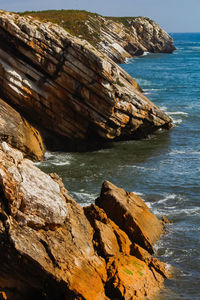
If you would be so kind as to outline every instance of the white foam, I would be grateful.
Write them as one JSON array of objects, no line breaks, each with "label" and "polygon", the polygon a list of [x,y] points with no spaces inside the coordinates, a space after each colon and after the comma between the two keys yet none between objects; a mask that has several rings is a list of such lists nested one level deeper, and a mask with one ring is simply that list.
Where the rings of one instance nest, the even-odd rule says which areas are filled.
[{"label": "white foam", "polygon": [[70,161],[67,161],[63,162],[51,162],[52,165],[59,166],[70,165]]},{"label": "white foam", "polygon": [[174,124],[177,125],[181,124],[183,120],[181,119],[177,119],[171,118]]},{"label": "white foam", "polygon": [[164,111],[168,110],[167,109],[167,107],[165,106],[161,106],[160,109]]},{"label": "white foam", "polygon": [[170,115],[181,115],[188,116],[188,113],[180,111],[176,111],[178,112],[166,112]]},{"label": "white foam", "polygon": [[98,196],[98,194],[94,193],[78,192],[73,192],[71,193],[74,198],[78,200],[77,201],[81,206],[85,206],[91,204],[92,202],[93,204],[95,200]]},{"label": "white foam", "polygon": [[147,51],[146,51],[142,54],[142,56],[146,56],[147,55],[151,53]]},{"label": "white foam", "polygon": [[174,150],[170,152],[169,155],[183,154],[186,154],[186,151],[178,150]]},{"label": "white foam", "polygon": [[49,158],[53,157],[54,155],[50,152],[46,152],[44,156],[44,158],[48,159]]},{"label": "white foam", "polygon": [[129,64],[133,63],[134,59],[133,61],[133,58],[125,58],[125,64]]},{"label": "white foam", "polygon": [[169,153],[169,155],[183,154],[196,155],[200,155],[200,151],[192,151],[189,149],[184,151],[182,150],[174,150]]},{"label": "white foam", "polygon": [[182,215],[180,216],[187,215],[199,215],[200,213],[200,207],[184,208],[174,209],[174,206],[172,210],[168,210],[168,214],[173,215]]},{"label": "white foam", "polygon": [[152,204],[149,202],[145,202],[145,203],[148,207],[150,210],[152,208]]},{"label": "white foam", "polygon": [[156,202],[156,204],[161,203],[163,203],[169,200],[172,200],[176,198],[178,196],[175,194],[169,194],[167,195],[162,199]]},{"label": "white foam", "polygon": [[133,191],[134,194],[141,197],[145,194],[139,192],[135,192]]}]

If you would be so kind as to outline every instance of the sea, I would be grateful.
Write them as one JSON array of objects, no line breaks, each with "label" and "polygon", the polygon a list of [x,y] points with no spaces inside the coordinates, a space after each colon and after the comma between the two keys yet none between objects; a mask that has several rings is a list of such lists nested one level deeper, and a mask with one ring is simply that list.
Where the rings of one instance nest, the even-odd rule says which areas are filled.
[{"label": "sea", "polygon": [[156,299],[162,300],[166,299],[175,300],[200,300],[200,33],[172,33],[177,50],[172,54],[150,54],[145,52],[143,56],[130,59],[120,66],[134,77],[143,89],[145,95],[170,116],[173,121],[173,128],[168,131],[159,131],[149,136],[145,140],[111,143],[104,148],[94,152],[76,153],[47,153],[45,161],[36,164],[45,172],[56,172],[61,176],[66,187],[77,202],[84,206],[94,202],[95,198],[99,195],[103,180],[108,180],[117,185],[140,196],[154,213],[159,217],[164,213],[172,222],[167,228],[167,233],[155,246],[155,256],[175,268],[174,278],[167,280],[164,288]]}]

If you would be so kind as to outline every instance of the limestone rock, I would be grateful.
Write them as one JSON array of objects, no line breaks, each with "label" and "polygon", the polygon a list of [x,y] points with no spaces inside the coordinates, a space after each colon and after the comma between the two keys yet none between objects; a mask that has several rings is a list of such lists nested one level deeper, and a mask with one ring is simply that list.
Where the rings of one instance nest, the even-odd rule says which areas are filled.
[{"label": "limestone rock", "polygon": [[118,140],[141,138],[160,128],[169,128],[173,125],[171,119],[142,94],[135,80],[110,59],[87,42],[71,35],[58,25],[47,22],[43,23],[30,17],[23,17],[16,14],[0,11],[0,96],[18,109],[21,114],[32,124],[36,124],[43,135],[48,149],[66,149],[71,150],[91,148],[111,139]]},{"label": "limestone rock", "polygon": [[141,55],[145,52],[149,52],[153,53],[157,52],[162,53],[172,53],[175,49],[172,38],[157,24],[152,20],[146,17],[104,17],[94,13],[90,13],[86,11],[73,11],[61,10],[63,11],[24,12],[23,15],[30,15],[44,21],[45,20],[51,21],[63,27],[74,35],[85,39],[102,52],[106,54],[116,62],[120,63],[125,61],[126,58]]},{"label": "limestone rock", "polygon": [[[149,298],[157,292],[163,285],[164,278],[170,277],[166,269],[166,265],[155,258],[152,257],[151,254],[141,247],[136,244],[134,240],[129,239],[126,233],[122,230],[111,220],[108,217],[104,210],[95,205],[92,205],[84,208],[85,213],[95,231],[93,239],[94,246],[100,256],[104,257],[107,263],[106,265],[108,277],[105,287],[107,296],[111,299],[145,299],[146,295]],[[152,231],[156,230],[152,227]]]},{"label": "limestone rock", "polygon": [[149,209],[143,201],[137,196],[133,193],[128,193],[124,190],[115,186],[111,183],[106,180],[103,184],[100,197],[96,199],[96,203],[99,207],[103,208],[109,218],[117,224],[122,230],[126,232],[129,237],[131,241],[138,244],[151,253],[153,253],[153,245],[160,237],[164,232],[164,228],[162,223],[155,215],[151,213]]},{"label": "limestone rock", "polygon": [[[71,198],[58,175],[54,174],[47,175],[34,166],[32,162],[23,158],[22,153],[4,144],[0,149],[0,279],[0,298],[11,300],[28,300],[35,299],[56,300],[60,299],[73,300],[83,299],[88,300],[123,299],[138,299],[149,298],[163,287],[164,280],[167,275],[165,264],[152,257],[147,251],[135,243],[135,239],[131,238],[126,227],[125,231],[108,217],[109,213],[95,205],[83,208]],[[147,231],[143,244],[145,245],[148,235]],[[117,187],[108,185],[116,191]],[[148,223],[150,219],[146,213]],[[145,207],[140,202],[141,208]],[[154,229],[152,225],[152,237]],[[141,244],[142,236],[139,236]]]},{"label": "limestone rock", "polygon": [[3,140],[22,151],[29,157],[36,160],[41,160],[44,154],[45,150],[42,139],[39,132],[32,126],[23,118],[21,117],[19,113],[1,99],[0,100],[0,139]]},{"label": "limestone rock", "polygon": [[104,210],[95,205],[93,205],[84,208],[85,213],[87,217],[95,231],[94,237],[93,238],[95,247],[98,253],[105,257],[105,258],[119,255],[120,252],[128,255],[130,254],[131,242],[128,237],[126,233],[119,228],[112,220],[108,218]]},{"label": "limestone rock", "polygon": [[128,58],[135,56],[141,55],[145,52],[156,53],[172,53],[176,49],[173,43],[173,39],[157,24],[152,20],[148,18],[144,17],[137,17],[133,18],[125,17],[120,20],[120,18],[105,18],[100,16],[96,17],[90,16],[88,22],[87,20],[86,25],[91,29],[94,36],[98,34],[98,39],[96,43],[98,49],[102,52],[106,54],[116,62],[119,63],[123,63]]},{"label": "limestone rock", "polygon": [[10,155],[0,150],[0,189],[1,187],[0,200],[1,207],[0,216],[0,262],[1,266],[0,271],[0,287],[4,287],[4,290],[14,290],[14,295],[10,295],[8,299],[31,299],[38,296],[44,297],[41,299],[106,299],[104,292],[103,283],[107,278],[104,260],[97,256],[94,250],[92,242],[92,237],[93,231],[85,216],[82,208],[68,195],[67,190],[65,193],[60,191],[59,183],[33,166],[32,162],[23,159],[15,163]]}]

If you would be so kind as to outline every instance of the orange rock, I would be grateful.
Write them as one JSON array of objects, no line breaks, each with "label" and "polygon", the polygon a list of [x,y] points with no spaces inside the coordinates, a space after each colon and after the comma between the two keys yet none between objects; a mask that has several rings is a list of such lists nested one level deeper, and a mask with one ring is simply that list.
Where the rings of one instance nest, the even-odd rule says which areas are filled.
[{"label": "orange rock", "polygon": [[160,237],[164,232],[164,228],[162,222],[153,214],[152,214],[147,206],[139,197],[132,193],[128,193],[124,190],[115,186],[111,183],[106,180],[103,184],[100,197],[95,202],[99,207],[103,208],[109,218],[117,224],[123,231],[127,233],[132,243],[136,243],[146,249],[151,253],[153,253],[153,245]]},{"label": "orange rock", "polygon": [[0,138],[8,143],[14,147],[22,151],[26,156],[36,160],[42,160],[45,150],[42,138],[38,130],[28,123],[25,119],[21,117],[19,113],[6,103],[0,99]]},{"label": "orange rock", "polygon": [[120,229],[113,221],[108,218],[104,210],[95,205],[93,205],[84,208],[85,213],[87,217],[95,231],[94,237],[94,241],[96,249],[97,249],[98,253],[102,253],[105,258],[109,256],[116,256],[121,252],[124,254],[130,254],[130,247],[131,243],[128,237],[125,232]]},{"label": "orange rock", "polygon": [[140,299],[144,299],[152,297],[163,286],[164,278],[158,273],[153,271],[149,268],[147,264],[133,256],[126,256],[122,255],[114,258],[110,258],[107,265],[108,271],[107,296],[111,299]]},{"label": "orange rock", "polygon": [[[134,199],[134,205],[129,205],[133,200],[129,194],[108,182],[104,183],[101,195],[102,203],[107,199],[111,212],[105,205],[106,211],[96,205],[83,208],[72,199],[58,175],[54,174],[47,175],[40,170],[28,159],[24,159],[22,153],[2,143],[0,149],[0,290],[6,294],[8,300],[40,299],[87,300],[132,299],[140,299],[149,298],[157,292],[163,285],[164,280],[168,275],[165,264],[152,257],[145,249],[135,243],[137,238],[141,244],[150,245],[146,242],[153,239],[148,230],[142,222],[137,222],[139,229],[134,239],[130,240],[127,234],[135,235],[133,229],[140,213],[140,218],[146,217],[153,231],[155,230],[152,220],[142,200]],[[114,211],[118,218],[116,223],[107,216],[112,215],[114,206],[109,203],[115,194],[115,201],[119,203],[119,195],[121,200],[121,206]],[[124,231],[118,219],[127,221]],[[134,206],[134,214],[130,211]]]},{"label": "orange rock", "polygon": [[7,297],[5,292],[1,291],[0,292],[0,300],[7,300]]}]

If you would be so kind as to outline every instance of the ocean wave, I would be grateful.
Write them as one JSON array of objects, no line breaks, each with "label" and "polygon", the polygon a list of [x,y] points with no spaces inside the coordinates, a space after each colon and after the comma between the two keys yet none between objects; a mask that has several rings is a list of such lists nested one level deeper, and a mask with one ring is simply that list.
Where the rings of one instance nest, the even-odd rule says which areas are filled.
[{"label": "ocean wave", "polygon": [[77,200],[77,201],[81,206],[90,205],[92,202],[93,204],[95,200],[98,196],[98,194],[97,193],[93,193],[79,192],[72,192],[69,194],[71,194],[73,198]]},{"label": "ocean wave", "polygon": [[140,197],[144,196],[144,194],[140,192],[137,192],[133,191],[134,194]]},{"label": "ocean wave", "polygon": [[148,91],[146,92],[151,91],[166,91],[166,88],[149,88],[147,89],[143,89],[144,92]]},{"label": "ocean wave", "polygon": [[190,149],[186,150],[171,150],[173,151],[169,152],[169,155],[186,154],[195,155],[199,155],[200,153],[200,151],[193,151]]},{"label": "ocean wave", "polygon": [[150,80],[144,79],[140,77],[134,79],[142,86],[152,86],[152,82]]},{"label": "ocean wave", "polygon": [[178,208],[177,210],[177,206],[173,207],[166,207],[165,210],[166,210],[169,217],[172,216],[182,216],[180,217],[191,215],[189,216],[193,215],[192,216],[200,215],[200,207],[198,206],[190,208]]},{"label": "ocean wave", "polygon": [[173,122],[173,124],[177,125],[181,124],[183,120],[181,119],[175,119],[171,117],[171,118]]},{"label": "ocean wave", "polygon": [[168,113],[170,115],[181,115],[188,116],[188,113],[180,111],[175,111],[177,112],[165,112]]},{"label": "ocean wave", "polygon": [[51,164],[57,166],[61,166],[70,165],[70,161],[66,161],[62,162],[58,161],[56,162],[51,162]]},{"label": "ocean wave", "polygon": [[146,56],[147,55],[151,53],[147,51],[146,51],[142,54],[142,56]]},{"label": "ocean wave", "polygon": [[134,59],[135,58],[125,58],[125,64],[132,64]]},{"label": "ocean wave", "polygon": [[40,162],[36,162],[35,164],[41,167],[59,166],[65,166],[70,165],[72,160],[73,160],[73,156],[71,154],[67,153],[61,153],[47,152],[46,154],[45,152],[44,160]]},{"label": "ocean wave", "polygon": [[45,152],[44,157],[46,159],[47,159],[51,158],[55,156],[53,153],[49,152]]},{"label": "ocean wave", "polygon": [[167,109],[167,107],[165,106],[161,106],[160,109],[164,111],[168,110]]},{"label": "ocean wave", "polygon": [[166,201],[175,199],[177,196],[176,194],[169,194],[167,195],[163,198],[157,201],[156,200],[156,205],[162,203],[166,202]]}]

